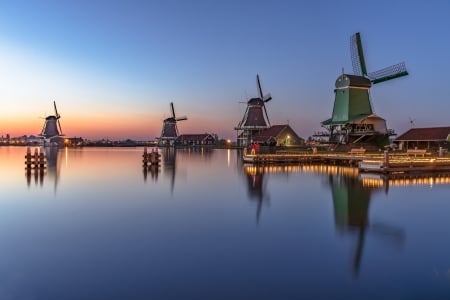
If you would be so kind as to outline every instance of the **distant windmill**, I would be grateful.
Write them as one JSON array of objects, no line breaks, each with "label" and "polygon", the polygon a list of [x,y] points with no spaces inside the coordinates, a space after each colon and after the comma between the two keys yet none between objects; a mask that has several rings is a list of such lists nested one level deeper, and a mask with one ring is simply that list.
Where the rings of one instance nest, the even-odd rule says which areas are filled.
[{"label": "distant windmill", "polygon": [[172,101],[170,104],[171,113],[171,117],[164,119],[163,124],[161,135],[159,139],[161,145],[173,145],[174,141],[178,137],[179,133],[177,126],[177,122],[180,121],[187,120],[187,117],[185,116],[180,117],[176,117],[173,103]]},{"label": "distant windmill", "polygon": [[387,129],[385,120],[374,114],[370,97],[369,89],[375,84],[408,75],[404,62],[370,73],[367,72],[361,40],[359,31],[351,37],[350,43],[351,57],[353,68],[355,75],[351,75],[342,73],[337,79],[335,85],[335,99],[332,116],[331,118],[322,122],[322,126],[328,129],[330,133],[330,141],[344,144],[362,142],[372,142],[380,146],[388,142],[388,138],[392,131]]},{"label": "distant windmill", "polygon": [[239,139],[239,144],[242,146],[246,146],[250,142],[252,135],[262,130],[266,129],[270,127],[270,123],[268,115],[266,108],[265,103],[269,102],[272,98],[270,93],[265,95],[263,93],[260,81],[259,74],[256,78],[258,94],[259,98],[252,98],[247,101],[247,107],[243,117],[236,128],[234,129],[238,131]]},{"label": "distant windmill", "polygon": [[414,123],[416,119],[411,119],[413,118],[409,117],[409,122],[412,129],[414,127]]},{"label": "distant windmill", "polygon": [[60,115],[57,110],[56,104],[54,100],[54,110],[55,114],[54,115],[50,115],[45,118],[45,122],[42,130],[40,136],[44,138],[44,141],[48,142],[52,142],[52,139],[63,136],[60,121],[61,116]]}]

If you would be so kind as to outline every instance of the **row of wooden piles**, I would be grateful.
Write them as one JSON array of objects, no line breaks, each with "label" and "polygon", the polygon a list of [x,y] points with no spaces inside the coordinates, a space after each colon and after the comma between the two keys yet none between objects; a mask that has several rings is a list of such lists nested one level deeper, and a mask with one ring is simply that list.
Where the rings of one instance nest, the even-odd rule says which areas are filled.
[{"label": "row of wooden piles", "polygon": [[147,147],[144,147],[143,160],[143,166],[144,180],[147,180],[147,174],[150,173],[151,177],[153,180],[157,180],[161,161],[161,154],[154,148],[150,151],[147,150]]},{"label": "row of wooden piles", "polygon": [[43,148],[35,148],[33,154],[30,147],[27,147],[27,151],[25,157],[25,169],[27,173],[31,173],[33,171],[38,172],[42,172],[42,173],[46,170],[47,166],[47,160],[46,162],[45,152]]}]

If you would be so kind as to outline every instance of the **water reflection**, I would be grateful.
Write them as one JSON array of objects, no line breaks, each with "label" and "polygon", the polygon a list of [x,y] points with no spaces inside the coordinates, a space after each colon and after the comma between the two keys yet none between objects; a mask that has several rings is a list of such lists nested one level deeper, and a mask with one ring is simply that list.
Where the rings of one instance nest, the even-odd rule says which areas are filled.
[{"label": "water reflection", "polygon": [[256,201],[257,205],[256,216],[256,223],[259,223],[263,203],[268,202],[270,199],[267,192],[267,183],[264,179],[264,172],[265,174],[264,168],[259,168],[255,166],[247,165],[249,166],[244,166],[244,171],[247,181],[247,190],[250,201]]},{"label": "water reflection", "polygon": [[450,174],[446,173],[426,174],[394,174],[390,175],[368,174],[363,173],[359,175],[364,187],[383,187],[387,194],[390,187],[401,187],[413,185],[423,185],[428,186],[432,188],[437,185],[450,185]]},{"label": "water reflection", "polygon": [[364,185],[360,176],[350,176],[341,174],[336,176],[329,176],[329,182],[331,186],[334,210],[335,224],[338,231],[342,234],[348,233],[352,235],[356,235],[357,240],[353,260],[353,272],[356,277],[359,274],[364,247],[365,240],[367,232],[376,234],[384,239],[397,245],[403,245],[405,235],[402,229],[390,224],[377,224],[370,226],[369,217],[369,208],[372,195],[377,192],[383,191],[383,185],[379,186],[370,186]]},{"label": "water reflection", "polygon": [[171,193],[173,193],[175,185],[176,171],[176,159],[177,149],[173,147],[163,147],[165,148],[161,148],[164,173],[170,180],[170,187]]},{"label": "water reflection", "polygon": [[[160,164],[148,164],[143,166],[143,172],[144,180],[146,183],[148,175],[150,172],[151,179],[156,182],[157,182],[160,169]],[[161,154],[158,148],[151,148],[149,151],[151,152],[156,151],[160,154]]]},{"label": "water reflection", "polygon": [[174,192],[176,177],[185,173],[183,170],[179,170],[176,164],[180,164],[186,166],[191,163],[195,163],[199,161],[207,161],[211,160],[214,152],[214,148],[201,147],[177,148],[171,147],[162,147],[157,149],[161,156],[161,166],[150,165],[143,169],[144,181],[146,181],[149,173],[154,182],[158,181],[159,173],[161,170],[170,183],[170,188],[172,194]]},{"label": "water reflection", "polygon": [[[372,196],[377,193],[387,193],[389,189],[389,185],[395,185],[396,180],[403,180],[400,182],[429,182],[430,178],[424,181],[417,178],[415,180],[397,179],[382,177],[378,177],[368,174],[359,174],[358,169],[347,167],[323,165],[265,166],[244,165],[243,168],[247,184],[249,199],[257,201],[257,223],[259,220],[263,202],[269,200],[267,188],[268,173],[276,174],[303,173],[312,173],[322,176],[326,181],[325,183],[331,187],[334,213],[334,220],[337,231],[342,235],[348,235],[356,238],[356,243],[352,263],[353,275],[358,276],[361,266],[366,235],[371,234],[381,237],[381,241],[386,241],[390,244],[398,248],[403,246],[405,238],[404,230],[392,224],[381,223],[371,224],[369,218],[369,209]],[[433,179],[432,182],[446,182],[442,177],[439,179]]]},{"label": "water reflection", "polygon": [[[30,187],[33,178],[36,186],[38,185],[43,187],[45,181],[52,182],[55,193],[59,182],[60,172],[60,167],[58,163],[59,149],[58,147],[42,147],[39,151],[43,151],[46,161],[46,168],[26,168],[26,174],[27,186]],[[45,176],[48,179],[43,180]]]}]

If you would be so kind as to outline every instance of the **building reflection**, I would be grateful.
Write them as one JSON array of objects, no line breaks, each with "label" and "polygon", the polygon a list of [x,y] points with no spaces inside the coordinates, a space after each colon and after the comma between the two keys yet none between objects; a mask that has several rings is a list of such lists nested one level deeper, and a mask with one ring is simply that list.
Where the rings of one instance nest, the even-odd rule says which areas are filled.
[{"label": "building reflection", "polygon": [[33,180],[36,186],[38,185],[42,187],[46,181],[53,184],[54,191],[56,192],[59,181],[60,175],[60,167],[58,163],[58,157],[60,153],[59,147],[41,147],[39,151],[44,151],[45,158],[46,162],[46,169],[27,169],[26,174],[27,186],[30,187]]}]

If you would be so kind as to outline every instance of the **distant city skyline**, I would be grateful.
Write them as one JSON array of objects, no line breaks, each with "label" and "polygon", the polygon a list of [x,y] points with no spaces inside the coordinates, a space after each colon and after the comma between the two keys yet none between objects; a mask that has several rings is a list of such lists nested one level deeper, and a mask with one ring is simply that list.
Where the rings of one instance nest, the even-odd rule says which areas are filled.
[{"label": "distant city skyline", "polygon": [[441,0],[431,2],[389,1],[382,0],[375,2],[348,1],[341,3],[323,0],[303,3],[296,1],[128,1],[86,1],[68,2],[50,1],[0,2],[0,136],[39,134],[44,123],[43,117],[53,113],[53,100],[57,103],[63,133],[69,137],[151,140],[160,135],[163,119],[170,115],[170,102],[174,102],[177,115],[186,115],[189,119],[179,124],[180,133],[214,133],[224,139],[236,139],[234,128],[244,115],[246,99],[257,96],[256,74],[260,75],[264,93],[271,93],[273,100],[266,104],[271,124],[288,124],[304,139],[321,129],[320,122],[331,117],[334,98],[334,82],[341,72],[352,74],[349,44],[351,35],[360,31],[369,72],[405,61],[409,76],[376,85],[371,89],[372,103],[377,114],[386,119],[388,127],[400,134],[410,128],[412,119],[415,127],[449,126],[450,99],[447,86],[450,67],[450,38],[448,34],[450,2]]}]

